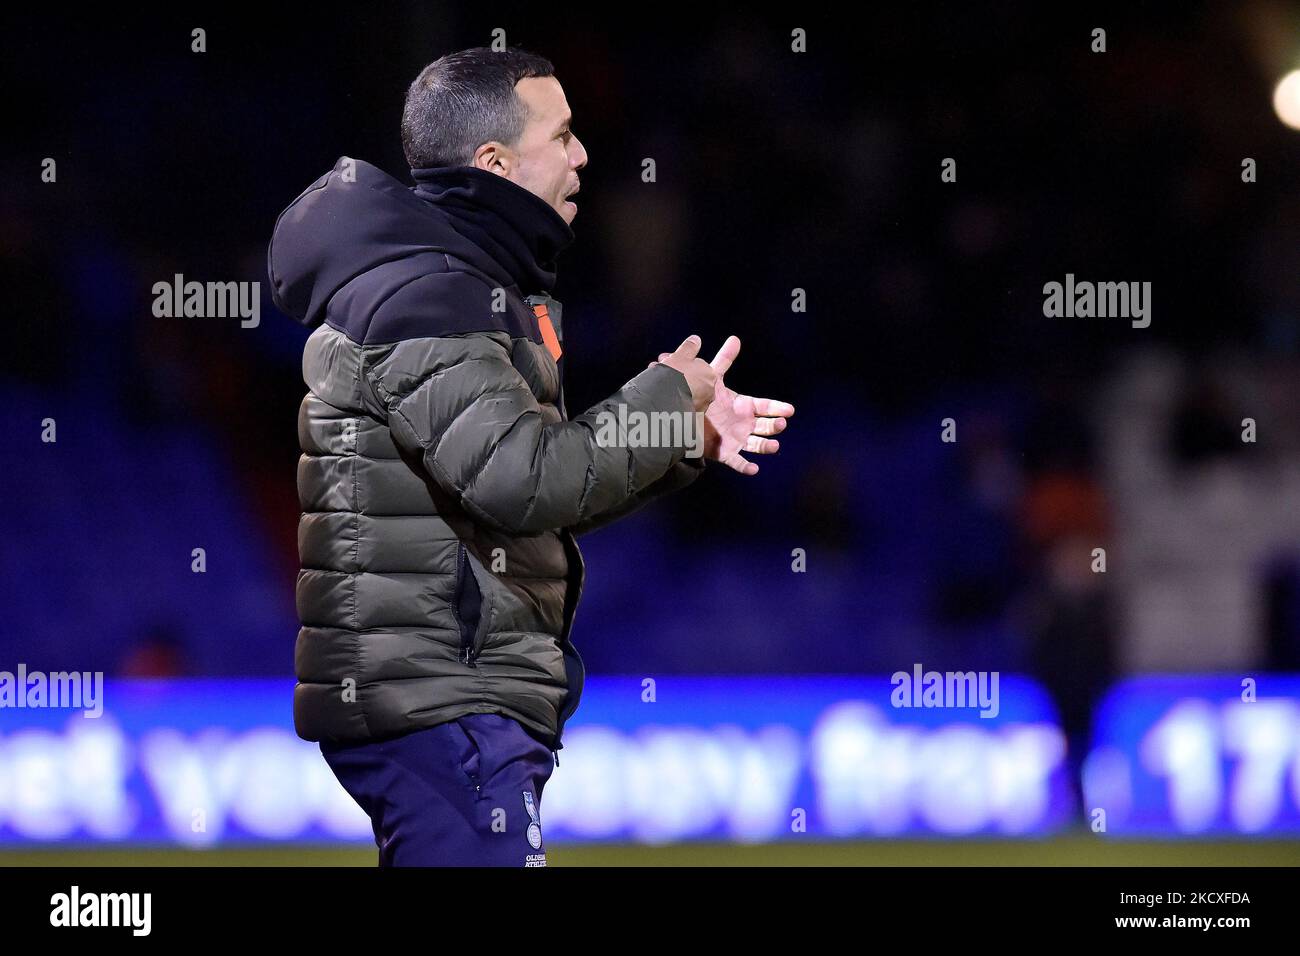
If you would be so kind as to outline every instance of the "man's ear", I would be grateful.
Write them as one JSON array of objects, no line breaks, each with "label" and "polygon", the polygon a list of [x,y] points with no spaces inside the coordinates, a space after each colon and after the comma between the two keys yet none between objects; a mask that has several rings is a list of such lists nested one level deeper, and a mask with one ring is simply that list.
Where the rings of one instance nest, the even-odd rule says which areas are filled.
[{"label": "man's ear", "polygon": [[490,141],[479,146],[475,153],[472,165],[489,172],[508,177],[513,161],[513,157],[508,149],[498,142]]}]

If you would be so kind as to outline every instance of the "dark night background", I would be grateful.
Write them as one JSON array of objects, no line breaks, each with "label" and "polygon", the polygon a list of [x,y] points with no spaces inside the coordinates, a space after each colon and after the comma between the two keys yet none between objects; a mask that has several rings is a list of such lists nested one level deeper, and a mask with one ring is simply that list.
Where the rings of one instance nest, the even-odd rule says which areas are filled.
[{"label": "dark night background", "polygon": [[[34,666],[130,673],[291,674],[295,632],[297,406],[304,392],[299,363],[306,332],[271,306],[264,259],[275,215],[342,154],[404,176],[398,127],[405,88],[423,66],[446,52],[490,43],[492,30],[554,62],[588,153],[574,243],[560,260],[570,414],[584,410],[694,331],[710,356],[731,332],[744,342],[728,383],[797,406],[781,452],[749,480],[718,466],[691,490],[583,541],[590,577],[573,636],[592,673],[891,672],[912,667],[997,668],[1040,675],[1077,728],[1107,677],[1144,670],[1300,668],[1297,371],[1300,367],[1300,136],[1273,113],[1273,86],[1300,63],[1300,10],[1293,4],[1256,2],[1046,13],[1032,7],[816,12],[802,6],[773,19],[697,9],[600,16],[541,5],[397,4],[231,14],[209,11],[6,14],[0,74],[8,111],[0,169],[0,265],[7,317],[0,386],[7,428],[0,492],[9,507],[0,555],[6,655]],[[153,318],[151,286],[180,272],[188,279],[262,282],[262,320]],[[1044,318],[1042,285],[1076,278],[1153,283],[1153,320]],[[792,28],[808,30],[808,53],[790,52]],[[1258,443],[1239,440],[1245,416],[1258,420]],[[190,52],[192,28],[207,29],[207,53]],[[1092,28],[1107,29],[1107,53],[1090,52]],[[1094,547],[1107,548],[1106,574],[1089,570]],[[40,182],[43,158],[57,160],[57,183]],[[957,159],[957,182],[940,182],[943,158]],[[658,182],[641,182],[642,158],[656,159]],[[1242,183],[1242,158],[1257,160],[1258,182]],[[942,419],[957,421],[957,443],[940,442]],[[206,549],[207,573],[191,573],[194,547]],[[807,572],[791,572],[792,549],[806,549]],[[57,443],[40,441],[44,418],[56,419]],[[806,290],[807,312],[791,312],[792,289]]]}]

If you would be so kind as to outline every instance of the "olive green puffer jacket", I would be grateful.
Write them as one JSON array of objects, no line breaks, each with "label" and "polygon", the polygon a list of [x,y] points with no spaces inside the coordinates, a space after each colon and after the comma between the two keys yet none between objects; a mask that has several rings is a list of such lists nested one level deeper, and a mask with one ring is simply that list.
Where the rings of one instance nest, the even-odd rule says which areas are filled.
[{"label": "olive green puffer jacket", "polygon": [[366,163],[344,157],[279,216],[269,250],[268,269],[277,306],[314,329],[305,346],[302,369],[308,390],[299,414],[300,571],[295,592],[301,624],[295,647],[294,725],[303,739],[343,743],[385,739],[471,713],[501,713],[515,718],[559,750],[564,723],[579,704],[584,669],[569,637],[585,574],[574,536],[612,521],[657,496],[689,484],[704,467],[682,447],[604,447],[597,439],[596,417],[603,411],[692,413],[693,407],[685,376],[662,364],[642,371],[604,402],[568,421],[561,390],[563,333],[560,304],[550,297],[555,255],[573,238],[565,221],[542,200],[502,177],[466,166],[414,171],[414,190]]}]

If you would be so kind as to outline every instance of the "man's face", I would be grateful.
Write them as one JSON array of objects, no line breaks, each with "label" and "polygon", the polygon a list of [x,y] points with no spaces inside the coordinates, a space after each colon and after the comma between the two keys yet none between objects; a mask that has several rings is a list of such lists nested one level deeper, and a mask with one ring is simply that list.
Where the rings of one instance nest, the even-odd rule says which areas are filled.
[{"label": "man's face", "polygon": [[577,204],[567,199],[579,186],[577,171],[587,164],[587,154],[582,144],[570,130],[571,115],[561,84],[553,77],[531,77],[519,81],[515,90],[528,109],[525,128],[516,147],[505,154],[504,170],[493,169],[549,203],[565,221],[571,224],[577,212]]}]

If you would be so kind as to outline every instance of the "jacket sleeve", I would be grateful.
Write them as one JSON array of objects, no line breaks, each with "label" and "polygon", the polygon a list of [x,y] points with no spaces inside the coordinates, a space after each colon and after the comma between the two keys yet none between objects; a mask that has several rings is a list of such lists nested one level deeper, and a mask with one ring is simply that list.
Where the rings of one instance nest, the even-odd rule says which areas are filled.
[{"label": "jacket sleeve", "polygon": [[704,472],[706,459],[699,457],[683,459],[671,467],[666,474],[620,505],[585,519],[571,529],[578,536],[600,529],[635,512],[655,499],[683,489],[691,484]]},{"label": "jacket sleeve", "polygon": [[432,479],[457,498],[472,518],[509,533],[523,536],[578,525],[591,517],[625,505],[665,475],[685,457],[687,447],[627,447],[627,443],[598,440],[602,412],[616,416],[621,403],[629,412],[694,412],[686,377],[672,368],[658,364],[638,374],[613,395],[570,421],[547,421],[545,412],[511,361],[509,333],[494,331],[409,340],[373,351],[363,363],[361,372],[399,448],[418,456]]}]

